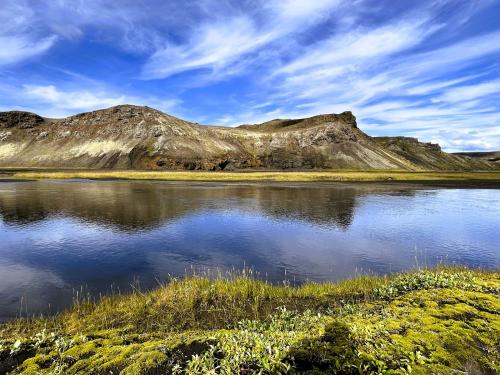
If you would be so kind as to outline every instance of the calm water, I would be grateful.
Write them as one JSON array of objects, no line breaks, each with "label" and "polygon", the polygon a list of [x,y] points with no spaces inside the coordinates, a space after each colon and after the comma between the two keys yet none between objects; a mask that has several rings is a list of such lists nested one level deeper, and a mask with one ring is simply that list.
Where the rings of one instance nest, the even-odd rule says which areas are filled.
[{"label": "calm water", "polygon": [[132,283],[139,281],[142,288],[147,289],[162,281],[197,270],[217,269],[223,271],[252,266],[262,278],[274,282],[288,281],[299,283],[305,280],[337,280],[363,273],[384,274],[423,265],[443,263],[495,268],[500,267],[500,189],[450,189],[368,184],[349,185],[321,184],[317,185],[197,184],[150,182],[104,182],[76,181],[48,182],[0,182],[0,319],[5,320],[23,314],[54,312],[69,305],[75,289],[82,287],[94,296],[114,290],[129,290]]}]

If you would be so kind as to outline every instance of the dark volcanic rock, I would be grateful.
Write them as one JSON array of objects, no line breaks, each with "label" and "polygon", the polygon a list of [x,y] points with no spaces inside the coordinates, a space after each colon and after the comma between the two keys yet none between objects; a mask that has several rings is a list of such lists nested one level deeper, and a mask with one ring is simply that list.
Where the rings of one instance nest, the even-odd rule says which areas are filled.
[{"label": "dark volcanic rock", "polygon": [[0,112],[0,128],[11,128],[15,127],[24,129],[36,127],[38,125],[44,122],[44,119],[40,116],[29,112],[17,111],[10,111],[8,112]]}]

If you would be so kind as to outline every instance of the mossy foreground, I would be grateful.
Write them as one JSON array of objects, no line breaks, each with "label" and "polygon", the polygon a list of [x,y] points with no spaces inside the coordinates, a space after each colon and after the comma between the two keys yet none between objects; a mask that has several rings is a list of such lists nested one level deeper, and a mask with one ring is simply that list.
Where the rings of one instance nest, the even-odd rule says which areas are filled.
[{"label": "mossy foreground", "polygon": [[500,372],[500,300],[500,273],[473,271],[461,269],[438,269],[418,271],[384,278],[362,277],[340,283],[307,284],[301,287],[274,286],[243,276],[227,280],[210,280],[198,277],[176,280],[152,292],[102,298],[98,303],[78,303],[69,311],[53,318],[11,322],[0,327],[0,373],[10,371],[14,374],[43,374],[50,373],[73,374],[243,374],[260,373],[271,374],[290,373],[389,374],[495,374]]},{"label": "mossy foreground", "polygon": [[132,171],[80,170],[78,171],[13,171],[13,177],[20,179],[121,179],[144,180],[187,181],[245,181],[260,182],[264,181],[277,182],[297,182],[320,181],[346,182],[391,181],[409,181],[416,182],[439,181],[471,181],[495,181],[500,182],[500,172],[434,172],[430,171],[422,172],[394,171],[331,171],[327,170],[321,171],[249,171],[227,172],[179,171]]}]

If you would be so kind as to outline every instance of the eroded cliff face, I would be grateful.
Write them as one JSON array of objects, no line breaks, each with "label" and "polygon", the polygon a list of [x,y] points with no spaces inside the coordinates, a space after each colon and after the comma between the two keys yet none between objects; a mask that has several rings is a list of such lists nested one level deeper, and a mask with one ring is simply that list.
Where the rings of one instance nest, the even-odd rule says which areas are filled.
[{"label": "eroded cliff face", "polygon": [[[429,163],[423,165],[405,154],[386,146],[382,141],[373,139],[358,129],[355,116],[351,113],[321,115],[305,119],[287,120],[274,120],[258,125],[244,125],[233,128],[200,125],[185,121],[147,107],[124,105],[102,110],[80,114],[62,119],[46,119],[31,113],[14,111],[0,113],[0,166],[19,167],[90,168],[141,169],[231,170],[245,168],[288,169],[332,168],[339,169],[428,169]],[[463,169],[489,169],[489,163],[468,167],[466,162]],[[430,169],[446,169],[444,165],[431,165]]]}]

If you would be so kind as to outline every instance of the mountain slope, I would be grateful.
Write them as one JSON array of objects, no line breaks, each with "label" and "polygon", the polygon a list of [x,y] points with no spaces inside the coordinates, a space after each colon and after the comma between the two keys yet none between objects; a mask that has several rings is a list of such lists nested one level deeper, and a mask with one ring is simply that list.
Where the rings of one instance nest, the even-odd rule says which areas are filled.
[{"label": "mountain slope", "polygon": [[493,164],[485,161],[471,162],[470,158],[454,156],[441,152],[435,157],[444,161],[439,163],[431,163],[393,149],[380,139],[370,137],[358,129],[355,117],[349,112],[316,116],[307,119],[287,120],[274,120],[258,125],[244,125],[234,128],[200,125],[182,120],[148,107],[122,105],[107,109],[84,113],[62,119],[47,119],[31,113],[15,111],[0,113],[0,166],[19,167],[89,168],[144,169],[232,170],[242,168],[299,169],[320,168],[351,169],[491,169]]},{"label": "mountain slope", "polygon": [[491,151],[489,152],[462,152],[454,153],[454,155],[474,160],[486,161],[492,163],[496,163],[499,167],[500,168],[500,151]]},{"label": "mountain slope", "polygon": [[420,142],[415,138],[401,137],[373,137],[374,140],[386,149],[427,170],[451,170],[455,171],[466,170],[485,170],[499,168],[495,164],[484,160],[471,158],[464,155],[455,154],[443,152],[438,144]]}]

